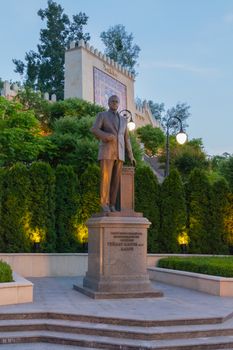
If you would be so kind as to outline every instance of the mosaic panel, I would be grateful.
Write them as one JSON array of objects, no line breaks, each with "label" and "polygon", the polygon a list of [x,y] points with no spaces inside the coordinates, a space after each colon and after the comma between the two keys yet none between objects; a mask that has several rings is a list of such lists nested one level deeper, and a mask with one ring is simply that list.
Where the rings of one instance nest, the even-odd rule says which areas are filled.
[{"label": "mosaic panel", "polygon": [[108,101],[109,97],[113,95],[117,95],[118,96],[120,100],[119,111],[120,111],[127,108],[127,95],[126,86],[117,80],[100,70],[95,67],[94,68],[94,102],[108,109]]}]

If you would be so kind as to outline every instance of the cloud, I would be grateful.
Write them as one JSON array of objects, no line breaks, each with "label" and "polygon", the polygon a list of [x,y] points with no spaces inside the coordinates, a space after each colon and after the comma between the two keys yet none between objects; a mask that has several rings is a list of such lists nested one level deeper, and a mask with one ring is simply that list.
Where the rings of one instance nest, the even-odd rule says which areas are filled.
[{"label": "cloud", "polygon": [[155,68],[166,69],[180,70],[188,72],[196,73],[201,74],[215,74],[219,72],[216,69],[203,67],[194,66],[182,63],[169,62],[161,61],[153,61],[151,62],[143,62],[139,65],[143,68],[146,69],[151,69]]}]

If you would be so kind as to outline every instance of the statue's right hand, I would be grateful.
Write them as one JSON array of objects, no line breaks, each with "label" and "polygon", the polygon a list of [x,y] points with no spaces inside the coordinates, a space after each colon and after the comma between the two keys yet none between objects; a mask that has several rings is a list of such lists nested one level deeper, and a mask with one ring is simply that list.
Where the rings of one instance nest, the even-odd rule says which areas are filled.
[{"label": "statue's right hand", "polygon": [[113,141],[115,139],[115,135],[111,134],[110,134],[107,136],[106,137],[105,141],[108,142]]}]

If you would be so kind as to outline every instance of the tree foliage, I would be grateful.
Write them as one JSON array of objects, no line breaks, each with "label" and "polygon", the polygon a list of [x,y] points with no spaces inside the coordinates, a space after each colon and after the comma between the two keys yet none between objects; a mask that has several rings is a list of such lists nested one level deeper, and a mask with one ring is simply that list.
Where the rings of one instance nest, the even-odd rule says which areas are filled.
[{"label": "tree foliage", "polygon": [[156,178],[151,169],[147,166],[141,166],[136,168],[135,177],[135,210],[142,213],[151,223],[151,225],[148,230],[147,242],[148,244],[148,252],[153,253],[158,252],[158,239],[160,223],[159,204],[159,186]]},{"label": "tree foliage", "polygon": [[45,141],[40,134],[40,125],[32,110],[25,111],[20,103],[9,101],[2,97],[0,97],[0,166],[10,166],[16,162],[21,161],[28,164],[37,159],[38,155],[43,149],[45,145]]},{"label": "tree foliage", "polygon": [[206,154],[203,149],[203,144],[201,139],[193,139],[182,145],[176,144],[175,148],[172,149],[171,154],[172,154],[171,159],[172,165],[177,168],[180,173],[185,180],[194,168],[197,168],[207,170],[209,165]]},{"label": "tree foliage", "polygon": [[165,253],[174,253],[179,252],[178,237],[186,228],[186,221],[187,217],[184,187],[180,176],[177,170],[172,170],[169,175],[162,184],[160,194],[160,211],[161,215],[160,219],[159,244],[159,251]]},{"label": "tree foliage", "polygon": [[190,241],[190,253],[212,253],[209,248],[209,239],[211,235],[211,209],[210,205],[211,195],[211,187],[210,183],[206,174],[203,170],[199,169],[194,169],[191,173],[189,177],[188,182],[186,186],[187,192],[188,220],[188,225]]},{"label": "tree foliage", "polygon": [[229,185],[230,189],[230,190],[233,194],[233,155],[229,155],[231,156],[223,157],[223,158],[219,163],[217,169],[217,170],[227,181]]},{"label": "tree foliage", "polygon": [[159,128],[154,128],[151,124],[150,126],[149,124],[144,126],[137,129],[137,134],[140,140],[144,145],[146,154],[151,155],[155,155],[157,152],[159,147],[160,147],[164,144],[165,140],[165,136],[163,131]]},{"label": "tree foliage", "polygon": [[3,90],[4,83],[1,77],[0,80],[0,93],[2,88]]},{"label": "tree foliage", "polygon": [[55,251],[56,243],[55,220],[55,176],[53,171],[49,165],[45,163],[40,162],[36,162],[31,165],[29,170],[30,180],[30,214],[28,220],[28,230],[30,230],[31,236],[34,241],[39,240],[42,251],[47,252],[51,252]]},{"label": "tree foliage", "polygon": [[160,103],[154,102],[151,100],[149,100],[148,103],[149,106],[152,114],[156,120],[161,121],[162,119],[163,114],[165,111],[165,107],[164,103]]},{"label": "tree foliage", "polygon": [[4,252],[14,253],[21,252],[29,252],[31,247],[30,238],[27,228],[27,223],[29,204],[30,183],[29,180],[28,172],[25,166],[19,163],[17,163],[9,169],[5,170],[1,177],[1,206],[0,239],[0,250]]},{"label": "tree foliage", "polygon": [[55,224],[57,236],[57,246],[56,248],[58,252],[76,252],[79,244],[77,238],[77,226],[80,208],[80,200],[78,178],[71,166],[59,165],[56,169],[56,183],[55,218]]},{"label": "tree foliage", "polygon": [[25,62],[17,59],[13,59],[15,66],[15,71],[24,77],[26,86],[51,94],[56,94],[58,99],[62,99],[64,94],[64,56],[65,50],[70,41],[78,41],[83,38],[86,42],[91,39],[89,33],[83,34],[83,28],[87,23],[88,18],[85,13],[80,12],[80,13],[73,16],[73,22],[69,18],[64,12],[63,8],[53,0],[48,0],[47,7],[46,9],[40,9],[38,12],[38,16],[46,23],[46,27],[40,30],[40,44],[37,45],[37,52],[31,50],[25,54]]},{"label": "tree foliage", "polygon": [[226,213],[227,208],[229,204],[228,199],[229,189],[227,183],[225,179],[219,179],[212,184],[211,203],[210,202],[211,212],[211,232],[208,237],[208,244],[210,252],[216,254],[227,254],[228,252],[226,241],[226,235],[227,235],[225,223]]},{"label": "tree foliage", "polygon": [[226,234],[225,240],[228,245],[230,249],[231,255],[233,252],[233,193],[228,193],[227,198],[227,205],[225,209],[224,224],[224,226]]},{"label": "tree foliage", "polygon": [[190,106],[185,103],[177,103],[176,106],[171,108],[167,110],[166,114],[161,118],[162,123],[165,129],[168,123],[169,125],[170,133],[177,134],[180,130],[180,124],[176,118],[178,117],[181,121],[184,130],[187,126],[188,128],[187,119],[190,117],[191,113],[189,112]]},{"label": "tree foliage", "polygon": [[44,152],[40,156],[41,159],[50,163],[52,167],[56,167],[59,164],[71,165],[75,168],[77,173],[81,174],[86,168],[90,164],[96,163],[98,151],[98,142],[89,131],[94,119],[87,116],[82,118],[74,117],[65,117],[61,118],[54,123],[54,132],[46,137],[47,141],[47,147]]},{"label": "tree foliage", "polygon": [[105,46],[105,54],[112,59],[120,64],[128,70],[135,75],[136,73],[135,67],[136,65],[140,50],[139,46],[133,43],[133,33],[128,34],[124,26],[120,24],[111,27],[107,31],[101,32],[100,36]]}]

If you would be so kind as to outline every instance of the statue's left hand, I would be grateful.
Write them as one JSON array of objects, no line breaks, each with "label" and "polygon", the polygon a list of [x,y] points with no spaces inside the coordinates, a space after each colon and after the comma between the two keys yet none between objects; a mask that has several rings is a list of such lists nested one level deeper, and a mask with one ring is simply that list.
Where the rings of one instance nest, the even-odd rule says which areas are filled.
[{"label": "statue's left hand", "polygon": [[135,167],[136,165],[136,160],[133,158],[130,159],[131,165]]}]

